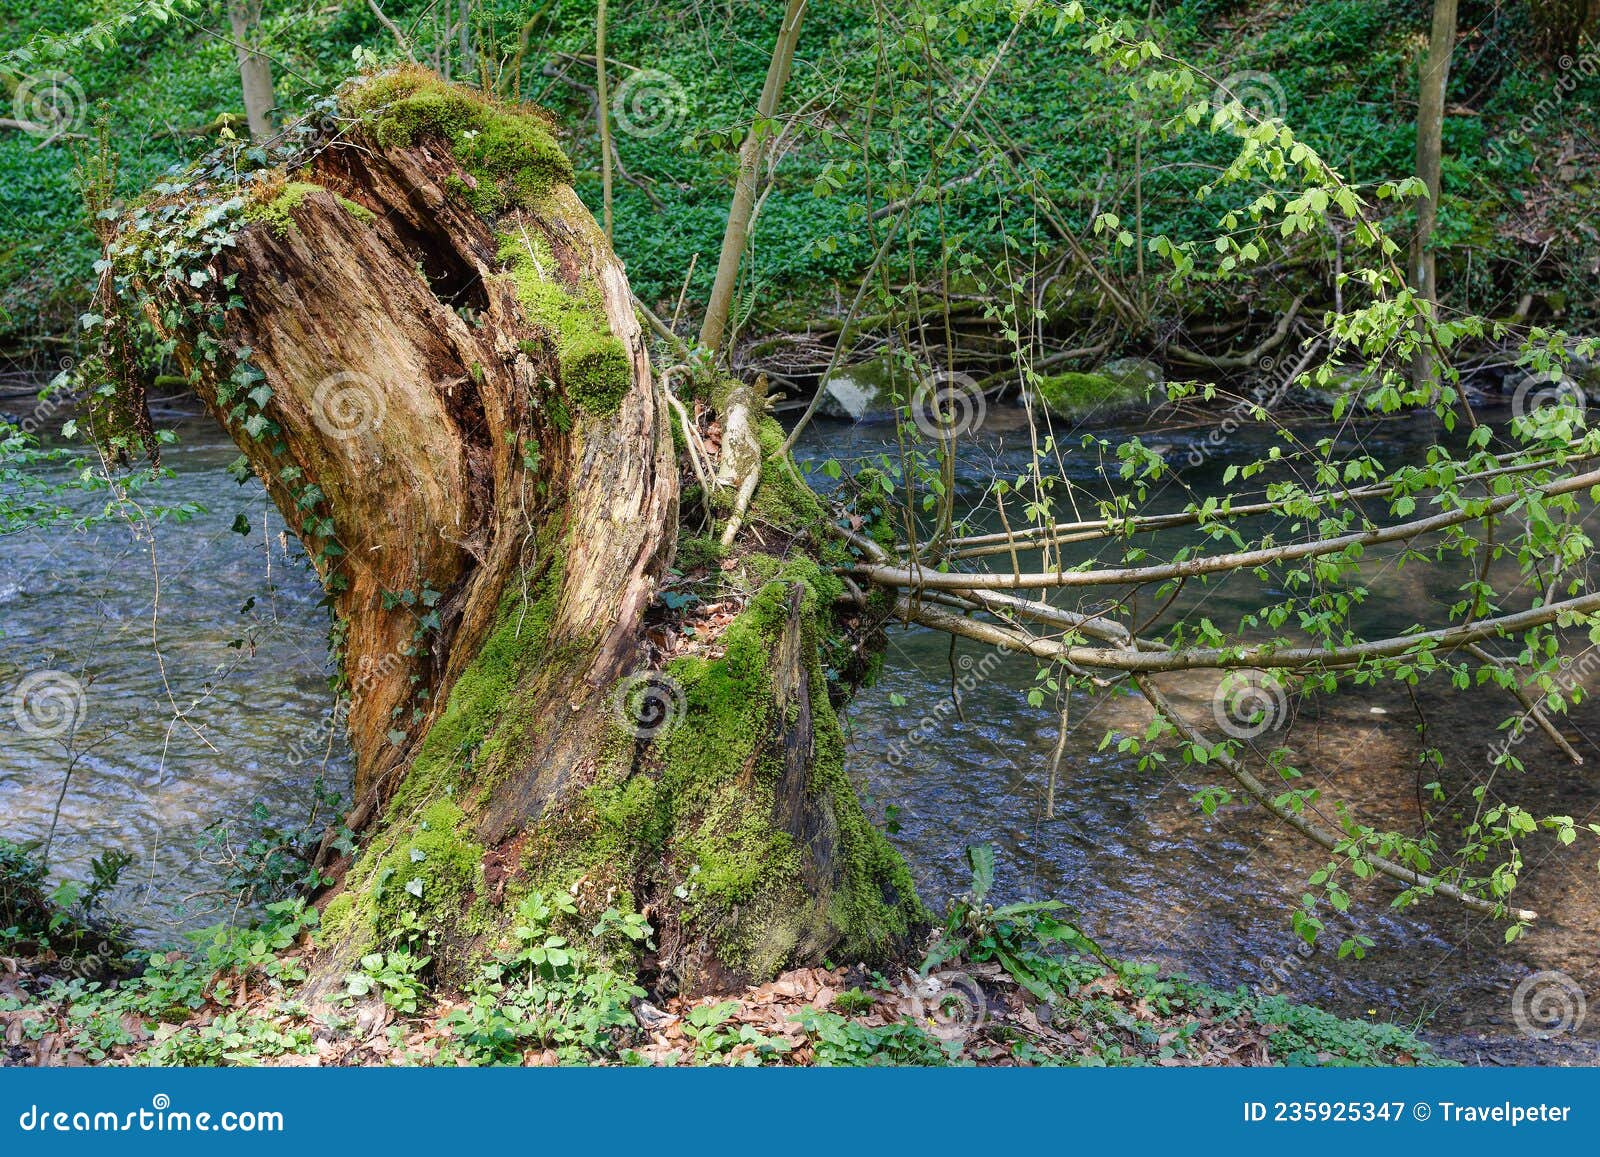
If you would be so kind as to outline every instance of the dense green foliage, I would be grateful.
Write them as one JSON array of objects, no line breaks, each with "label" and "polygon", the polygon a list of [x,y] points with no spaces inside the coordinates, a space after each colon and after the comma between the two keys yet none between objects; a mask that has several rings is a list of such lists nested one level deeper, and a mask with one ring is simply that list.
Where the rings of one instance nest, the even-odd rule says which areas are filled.
[{"label": "dense green foliage", "polygon": [[[877,229],[862,205],[893,202],[926,167],[938,144],[905,113],[953,78],[959,86],[1008,30],[1009,20],[939,22],[937,5],[881,12],[857,0],[821,0],[809,9],[786,108],[801,111],[780,142],[775,188],[763,204],[739,310],[777,324],[829,303],[867,261]],[[1468,0],[1445,129],[1444,279],[1457,305],[1493,316],[1509,314],[1525,291],[1571,328],[1596,314],[1590,267],[1600,243],[1581,229],[1593,176],[1539,158],[1558,157],[1596,105],[1595,70],[1543,60],[1525,9]],[[926,207],[914,254],[966,236],[987,247],[999,213],[1049,261],[1051,245],[1018,200],[1028,179],[1080,236],[1100,211],[1133,223],[1139,195],[1144,233],[1189,236],[1210,222],[1191,190],[1226,157],[1226,145],[1202,136],[1166,141],[1128,109],[1124,78],[1108,75],[1046,28],[1026,28],[991,86],[972,141],[937,156],[938,179],[957,182],[940,208]],[[671,303],[697,254],[689,300],[702,300],[713,271],[739,139],[747,129],[777,19],[773,6],[746,2],[693,9],[650,0],[614,6],[608,38],[618,119],[617,243],[642,298]],[[1218,81],[1231,77],[1250,103],[1285,118],[1356,185],[1406,176],[1413,160],[1415,67],[1427,16],[1423,0],[1114,0],[1091,6],[1091,11],[1136,16],[1157,12],[1151,35]],[[121,150],[123,191],[145,189],[163,170],[216,144],[219,117],[241,112],[238,75],[217,5],[180,5],[167,20],[140,15],[101,44],[74,39],[55,60],[41,34],[66,34],[146,4],[81,0],[46,6],[0,2],[0,45],[28,47],[5,60],[7,95],[27,76],[55,68],[70,74]],[[0,174],[10,212],[0,224],[0,305],[11,317],[0,348],[26,348],[30,338],[65,333],[84,300],[94,251],[72,183],[76,141],[41,142],[15,130],[0,134]],[[490,80],[558,111],[585,200],[599,206],[597,129],[592,102],[593,5],[567,0],[530,5],[500,0],[480,5],[479,60],[509,61],[525,21],[532,19],[519,77]],[[262,27],[281,107],[290,114],[331,89],[363,59],[398,59],[395,41],[360,0],[325,7],[269,2]],[[1321,245],[1296,257],[1267,294],[1237,297],[1269,309],[1327,277],[1328,248]],[[426,63],[439,35],[429,6],[416,0],[385,5]],[[1137,254],[1108,244],[1095,252],[1108,271],[1133,277]],[[1164,303],[1157,273],[1139,296],[1153,311],[1187,315],[1196,303]],[[983,152],[998,143],[1017,162],[1008,168]]]}]

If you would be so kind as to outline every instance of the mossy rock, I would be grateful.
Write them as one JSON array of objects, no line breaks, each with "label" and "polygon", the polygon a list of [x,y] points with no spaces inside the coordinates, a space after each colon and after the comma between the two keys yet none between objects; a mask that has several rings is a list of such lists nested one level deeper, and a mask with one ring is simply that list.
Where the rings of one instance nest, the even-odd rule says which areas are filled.
[{"label": "mossy rock", "polygon": [[1111,419],[1119,415],[1146,407],[1149,403],[1150,383],[1141,377],[1131,376],[1116,377],[1098,372],[1068,372],[1043,377],[1036,386],[1036,394],[1052,416],[1074,422]]}]

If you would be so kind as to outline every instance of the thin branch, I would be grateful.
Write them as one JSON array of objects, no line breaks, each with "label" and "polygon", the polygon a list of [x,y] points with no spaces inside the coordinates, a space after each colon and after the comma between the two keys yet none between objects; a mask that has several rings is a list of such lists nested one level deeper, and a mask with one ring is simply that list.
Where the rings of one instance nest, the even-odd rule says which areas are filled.
[{"label": "thin branch", "polygon": [[[1211,747],[1203,735],[1182,716],[1168,699],[1143,676],[1136,676],[1134,681],[1154,709],[1177,729],[1189,743],[1207,747],[1214,759],[1251,798],[1279,819],[1331,853],[1346,854],[1340,847],[1350,842],[1274,800],[1265,785],[1231,755]],[[1513,908],[1469,894],[1458,887],[1368,852],[1362,852],[1359,858],[1379,872],[1408,887],[1426,893],[1436,893],[1483,914],[1499,917],[1508,912],[1520,921],[1531,922],[1538,917],[1533,910]]]}]

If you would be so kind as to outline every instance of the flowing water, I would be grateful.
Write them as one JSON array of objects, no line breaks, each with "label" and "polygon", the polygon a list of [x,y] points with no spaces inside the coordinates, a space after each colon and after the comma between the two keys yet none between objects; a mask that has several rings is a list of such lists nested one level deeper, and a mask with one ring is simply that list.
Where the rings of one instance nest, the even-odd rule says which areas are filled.
[{"label": "flowing water", "polygon": [[[1235,802],[1208,816],[1190,798],[1215,777],[1174,762],[1152,773],[1100,742],[1108,731],[1141,731],[1149,718],[1140,701],[1116,691],[1073,697],[1051,814],[1049,761],[1062,721],[1055,705],[1028,706],[1037,664],[933,633],[893,629],[881,677],[849,709],[851,767],[872,811],[887,821],[931,905],[966,888],[963,847],[985,841],[997,847],[1001,897],[1062,899],[1080,911],[1083,928],[1116,954],[1150,960],[1222,986],[1247,985],[1321,1003],[1344,1014],[1419,1023],[1454,1056],[1484,1062],[1598,1063],[1600,1014],[1568,1031],[1540,1033],[1550,978],[1530,980],[1533,1020],[1512,1007],[1519,983],[1558,970],[1592,991],[1600,974],[1600,884],[1594,847],[1532,838],[1518,899],[1542,914],[1531,935],[1507,947],[1497,926],[1438,900],[1396,912],[1388,885],[1365,885],[1310,955],[1298,950],[1287,917],[1318,855],[1255,808]],[[329,730],[325,625],[316,584],[257,482],[238,485],[224,472],[235,451],[204,423],[188,422],[168,460],[178,475],[154,500],[207,507],[187,522],[163,521],[143,540],[118,523],[84,534],[27,534],[0,540],[0,813],[0,832],[14,839],[45,839],[61,794],[52,861],[57,876],[86,879],[91,857],[111,847],[137,855],[113,901],[153,941],[216,919],[229,861],[261,823],[292,830],[318,814],[319,787],[348,788],[350,756]],[[1452,793],[1483,776],[1496,723],[1516,708],[1491,691],[1459,692],[1422,680],[1413,703],[1390,686],[1375,695],[1296,700],[1292,742],[1310,779],[1372,824],[1415,826],[1420,782],[1438,777]],[[1600,711],[1583,706],[1565,727],[1590,759],[1576,769],[1538,734],[1518,748],[1527,768],[1512,793],[1537,812],[1586,817],[1595,804]],[[1378,564],[1363,630],[1399,629],[1438,616],[1462,579],[1451,566]],[[10,692],[30,674],[59,670],[82,685],[82,723],[74,734],[28,737],[12,725]],[[997,410],[963,453],[962,502],[981,501],[980,479],[996,470],[1015,477],[1027,464],[1027,435],[1014,412]],[[1243,433],[1220,445],[1203,429],[1143,434],[1182,461],[1188,486],[1216,486],[1229,456],[1254,452]],[[872,423],[820,425],[804,439],[803,456],[850,458],[881,452],[893,431]],[[1187,592],[1178,608],[1228,624],[1262,589],[1247,576]],[[1367,446],[1387,461],[1421,457],[1436,431],[1386,427]],[[1197,719],[1209,722],[1215,679],[1183,675],[1163,684]],[[1419,777],[1418,710],[1446,765]],[[1376,942],[1365,960],[1336,959],[1337,941],[1359,927]],[[1093,460],[1071,455],[1066,466],[1087,487],[1097,483]],[[957,712],[949,700],[952,666],[969,684]],[[195,842],[220,819],[231,831],[201,851]]]},{"label": "flowing water", "polygon": [[[181,443],[164,454],[177,476],[146,496],[166,508],[192,503],[207,509],[186,521],[163,520],[142,536],[119,520],[79,534],[59,529],[0,538],[0,833],[14,840],[47,839],[54,821],[53,877],[88,880],[91,858],[113,848],[137,856],[116,895],[116,909],[152,941],[172,939],[181,928],[214,923],[232,902],[221,889],[230,864],[264,824],[284,829],[306,824],[316,813],[320,775],[335,790],[348,787],[352,767],[343,741],[328,743],[327,618],[313,574],[257,481],[239,485],[225,471],[238,453],[208,421],[180,424]],[[220,819],[230,830],[226,841],[201,850],[196,842]],[[17,704],[17,688],[32,686],[29,702]],[[76,729],[59,709],[78,707]],[[248,522],[248,535],[234,531],[239,518]]]}]

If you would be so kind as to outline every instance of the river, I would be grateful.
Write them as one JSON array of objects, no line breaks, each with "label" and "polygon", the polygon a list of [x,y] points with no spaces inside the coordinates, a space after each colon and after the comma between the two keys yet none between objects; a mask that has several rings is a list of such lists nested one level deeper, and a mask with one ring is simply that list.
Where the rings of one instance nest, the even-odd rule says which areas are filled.
[{"label": "river", "polygon": [[[1600,1013],[1570,1032],[1526,1034],[1516,1024],[1511,994],[1528,976],[1559,970],[1592,991],[1600,974],[1600,882],[1592,840],[1567,849],[1535,836],[1517,898],[1542,914],[1529,936],[1505,946],[1500,928],[1438,900],[1395,912],[1388,884],[1366,884],[1309,955],[1297,949],[1288,914],[1319,857],[1304,842],[1238,802],[1207,816],[1190,798],[1213,778],[1175,762],[1156,775],[1100,744],[1107,731],[1143,729],[1143,704],[1117,692],[1074,698],[1052,815],[1046,813],[1048,767],[1060,720],[1054,706],[1028,707],[1037,664],[1014,657],[998,662],[975,643],[957,648],[957,671],[979,672],[958,717],[938,705],[950,692],[950,640],[922,629],[893,629],[881,678],[857,697],[847,716],[851,770],[872,811],[891,826],[930,905],[966,888],[963,847],[985,841],[997,847],[999,896],[1061,899],[1080,911],[1082,927],[1115,954],[1153,961],[1224,987],[1248,983],[1352,1015],[1416,1024],[1445,1051],[1470,1063],[1600,1063]],[[230,914],[225,875],[258,826],[296,830],[318,807],[318,785],[348,789],[350,755],[328,728],[327,620],[315,581],[258,483],[236,484],[225,471],[236,452],[206,422],[186,420],[167,459],[178,475],[154,499],[206,507],[187,521],[162,521],[144,538],[117,523],[86,533],[29,533],[0,542],[0,689],[42,669],[64,671],[84,684],[82,723],[74,737],[26,738],[0,719],[0,831],[14,839],[45,838],[68,768],[52,860],[58,876],[87,878],[91,856],[115,847],[137,856],[110,903],[152,942]],[[1412,703],[1388,688],[1374,695],[1300,701],[1293,740],[1309,776],[1371,823],[1415,823],[1420,742]],[[1416,696],[1446,765],[1436,776],[1456,787],[1480,776],[1511,701],[1489,690],[1458,693],[1423,680]],[[1590,760],[1576,769],[1538,735],[1519,749],[1528,767],[1514,793],[1534,810],[1586,816],[1596,803],[1592,766],[1600,757],[1600,711],[1583,705],[1565,728]],[[1452,567],[1386,568],[1362,626],[1404,628],[1457,597]],[[997,407],[963,453],[961,501],[976,502],[986,471],[1019,472],[1026,463],[1026,437],[1014,409]],[[1255,449],[1247,434],[1216,447],[1204,427],[1142,435],[1185,460],[1188,485],[1217,484],[1229,459]],[[876,424],[819,423],[802,444],[802,459],[875,455],[893,431]],[[1228,622],[1256,591],[1248,575],[1186,596],[1186,607]],[[1386,459],[1420,456],[1438,432],[1389,422],[1366,442]],[[1207,713],[1214,679],[1171,679],[1166,686],[1182,702]],[[1338,939],[1358,927],[1375,941],[1365,960],[1335,958]],[[1092,486],[1094,461],[1074,455],[1067,467]]]}]

